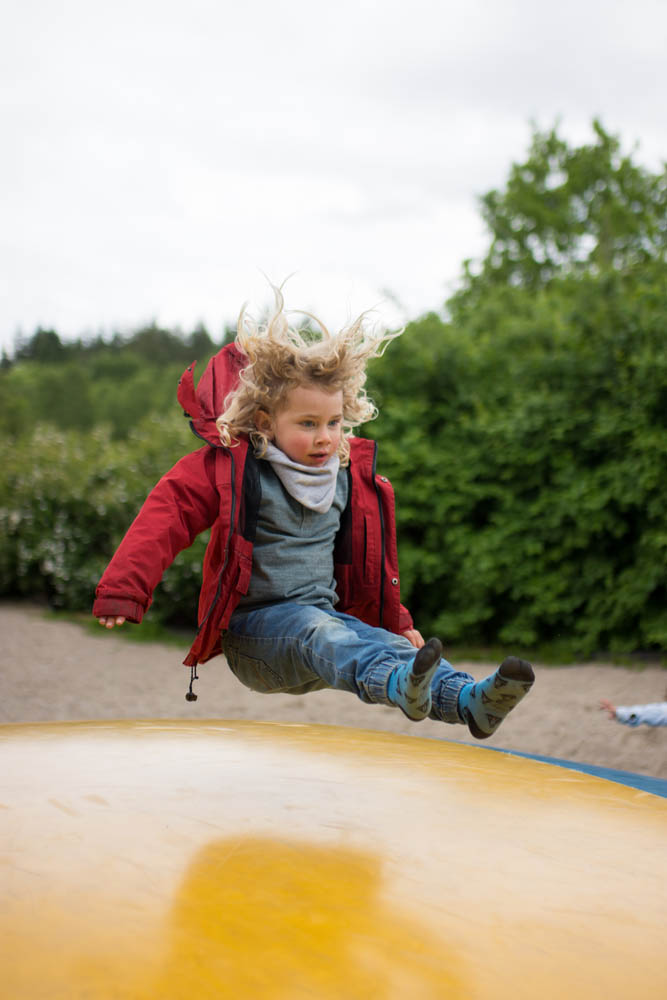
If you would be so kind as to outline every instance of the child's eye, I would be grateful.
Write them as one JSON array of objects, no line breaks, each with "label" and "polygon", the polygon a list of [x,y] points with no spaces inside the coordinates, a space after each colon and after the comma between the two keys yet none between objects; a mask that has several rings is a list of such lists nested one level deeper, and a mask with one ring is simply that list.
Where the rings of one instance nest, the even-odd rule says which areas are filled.
[{"label": "child's eye", "polygon": [[309,428],[312,428],[314,425],[314,421],[305,420],[301,422],[301,426]]},{"label": "child's eye", "polygon": [[336,427],[341,423],[341,419],[339,418],[333,418],[328,424],[332,427]]}]

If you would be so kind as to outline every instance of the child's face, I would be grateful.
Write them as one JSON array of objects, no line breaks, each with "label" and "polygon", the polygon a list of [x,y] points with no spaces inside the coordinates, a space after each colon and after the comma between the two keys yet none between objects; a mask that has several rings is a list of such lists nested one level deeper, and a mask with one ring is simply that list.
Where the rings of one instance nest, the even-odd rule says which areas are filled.
[{"label": "child's face", "polygon": [[289,392],[283,406],[271,417],[263,411],[259,411],[256,418],[257,427],[266,433],[273,443],[293,461],[310,466],[323,466],[337,451],[341,440],[343,407],[343,392],[339,390],[330,393],[311,385],[297,387]]}]

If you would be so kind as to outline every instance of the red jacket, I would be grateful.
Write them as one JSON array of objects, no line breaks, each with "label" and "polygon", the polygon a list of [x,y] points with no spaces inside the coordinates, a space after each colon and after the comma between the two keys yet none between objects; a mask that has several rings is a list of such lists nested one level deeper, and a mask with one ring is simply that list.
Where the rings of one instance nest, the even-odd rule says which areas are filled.
[{"label": "red jacket", "polygon": [[[97,587],[93,613],[96,617],[120,615],[139,623],[151,603],[153,591],[178,552],[190,546],[198,534],[211,526],[211,537],[205,553],[196,638],[184,662],[191,667],[222,652],[221,635],[242,594],[247,592],[252,570],[252,549],[260,497],[258,465],[247,439],[230,449],[221,445],[215,421],[246,360],[233,343],[222,349],[210,362],[195,391],[191,365],[179,381],[178,400],[191,418],[192,430],[208,444],[183,458],[154,487],[110,562]],[[372,441],[352,437],[349,469],[349,498],[335,543],[334,568],[338,598],[337,610],[351,614],[370,624],[400,633],[412,628],[412,618],[400,601],[393,489],[386,477],[375,474],[376,444]]]}]

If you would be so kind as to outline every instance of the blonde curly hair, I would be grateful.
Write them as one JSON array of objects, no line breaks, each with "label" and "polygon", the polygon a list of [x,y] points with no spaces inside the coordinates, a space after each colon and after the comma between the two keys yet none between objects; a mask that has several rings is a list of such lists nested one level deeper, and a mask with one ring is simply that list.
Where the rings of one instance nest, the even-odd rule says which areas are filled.
[{"label": "blonde curly hair", "polygon": [[263,411],[272,416],[285,406],[290,391],[301,386],[313,386],[332,393],[341,390],[343,394],[343,431],[338,452],[342,465],[349,464],[349,439],[354,428],[374,418],[378,411],[365,392],[366,366],[371,358],[381,356],[387,344],[403,331],[389,332],[368,327],[368,313],[364,313],[336,334],[331,334],[321,321],[306,311],[297,311],[318,325],[319,333],[310,328],[298,329],[289,325],[281,287],[272,286],[275,298],[274,309],[265,324],[258,324],[248,314],[244,304],[239,317],[235,343],[249,360],[240,373],[238,387],[225,399],[223,411],[216,421],[222,444],[232,448],[243,433],[249,437],[259,458],[265,453],[269,438],[255,423],[257,412]]}]

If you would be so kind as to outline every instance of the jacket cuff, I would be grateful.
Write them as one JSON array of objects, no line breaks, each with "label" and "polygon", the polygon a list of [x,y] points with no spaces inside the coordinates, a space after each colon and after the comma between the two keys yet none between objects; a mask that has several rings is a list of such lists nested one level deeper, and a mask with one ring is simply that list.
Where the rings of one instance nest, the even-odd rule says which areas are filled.
[{"label": "jacket cuff", "polygon": [[414,625],[413,619],[407,608],[400,604],[399,613],[399,634],[402,634],[406,631],[413,629]]},{"label": "jacket cuff", "polygon": [[144,609],[142,605],[132,600],[112,597],[100,597],[95,600],[92,612],[95,617],[121,616],[126,618],[130,622],[140,624],[144,614]]}]

